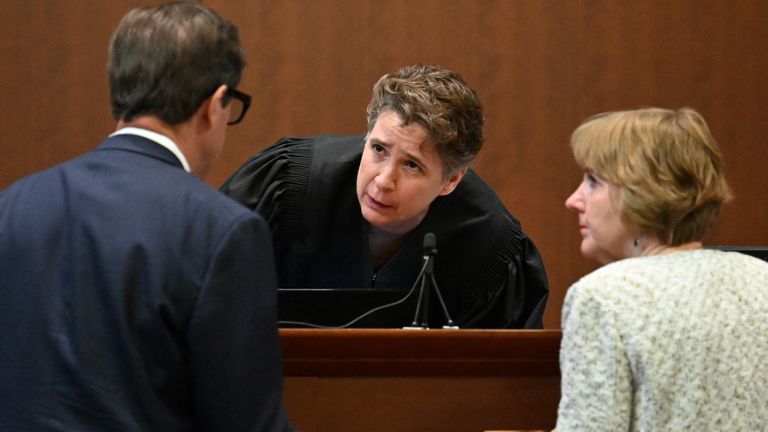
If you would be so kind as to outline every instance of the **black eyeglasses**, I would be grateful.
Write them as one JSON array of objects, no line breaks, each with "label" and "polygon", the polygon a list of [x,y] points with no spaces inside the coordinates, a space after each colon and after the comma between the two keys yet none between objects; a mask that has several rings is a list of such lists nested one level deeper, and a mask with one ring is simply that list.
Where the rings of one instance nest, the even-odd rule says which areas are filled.
[{"label": "black eyeglasses", "polygon": [[231,103],[230,115],[227,125],[233,125],[238,123],[243,119],[251,104],[251,96],[247,94],[230,87],[228,87],[225,96],[225,106]]}]

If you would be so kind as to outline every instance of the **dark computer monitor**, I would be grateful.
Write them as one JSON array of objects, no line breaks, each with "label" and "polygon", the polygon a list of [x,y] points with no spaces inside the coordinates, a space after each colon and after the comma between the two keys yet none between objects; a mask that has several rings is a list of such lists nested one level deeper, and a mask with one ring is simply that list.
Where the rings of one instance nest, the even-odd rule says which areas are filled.
[{"label": "dark computer monitor", "polygon": [[712,249],[727,251],[737,252],[752,256],[763,260],[768,262],[768,246],[724,246],[707,246],[707,248]]},{"label": "dark computer monitor", "polygon": [[[415,312],[418,289],[406,298],[409,290],[403,289],[348,288],[332,289],[308,289],[280,288],[278,292],[278,319],[281,327],[307,328],[316,327],[339,327],[354,321],[348,328],[400,328],[411,325]],[[394,305],[384,308],[380,307],[392,304]],[[382,309],[373,312],[377,307]],[[357,319],[365,314],[363,318]]]}]

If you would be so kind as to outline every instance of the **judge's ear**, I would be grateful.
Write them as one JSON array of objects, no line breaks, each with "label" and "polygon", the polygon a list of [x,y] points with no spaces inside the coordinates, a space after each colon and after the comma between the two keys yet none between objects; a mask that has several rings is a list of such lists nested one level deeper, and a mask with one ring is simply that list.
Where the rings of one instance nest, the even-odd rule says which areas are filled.
[{"label": "judge's ear", "polygon": [[454,171],[444,183],[441,191],[439,195],[447,195],[453,192],[453,191],[458,185],[468,170],[468,165]]}]

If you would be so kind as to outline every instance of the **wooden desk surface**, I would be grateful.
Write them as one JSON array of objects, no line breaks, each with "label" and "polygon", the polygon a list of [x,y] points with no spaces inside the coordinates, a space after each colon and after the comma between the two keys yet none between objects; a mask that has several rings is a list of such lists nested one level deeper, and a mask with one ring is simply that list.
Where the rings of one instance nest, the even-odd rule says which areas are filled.
[{"label": "wooden desk surface", "polygon": [[480,376],[559,376],[558,352],[561,334],[560,330],[451,330],[351,329],[329,330],[301,329],[280,329],[285,376],[455,376],[459,375]]}]

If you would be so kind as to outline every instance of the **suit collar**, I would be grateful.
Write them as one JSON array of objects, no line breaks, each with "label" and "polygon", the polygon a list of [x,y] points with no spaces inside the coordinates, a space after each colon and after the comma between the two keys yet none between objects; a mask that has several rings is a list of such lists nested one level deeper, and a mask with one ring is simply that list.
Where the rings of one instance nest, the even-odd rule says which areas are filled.
[{"label": "suit collar", "polygon": [[119,134],[111,136],[100,145],[96,150],[119,150],[132,152],[142,154],[165,162],[183,169],[185,168],[179,159],[172,151],[152,140],[142,136],[127,134]]},{"label": "suit collar", "polygon": [[189,164],[185,156],[176,143],[171,138],[167,136],[149,129],[133,126],[126,126],[109,135],[110,137],[120,135],[126,134],[140,136],[151,140],[171,151],[179,160],[187,172],[191,172]]}]

